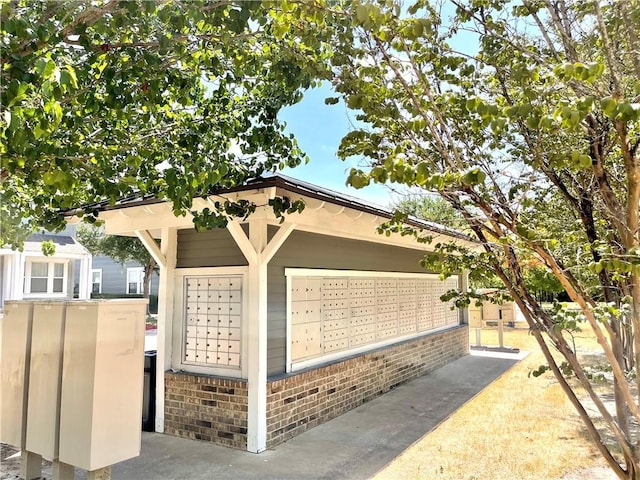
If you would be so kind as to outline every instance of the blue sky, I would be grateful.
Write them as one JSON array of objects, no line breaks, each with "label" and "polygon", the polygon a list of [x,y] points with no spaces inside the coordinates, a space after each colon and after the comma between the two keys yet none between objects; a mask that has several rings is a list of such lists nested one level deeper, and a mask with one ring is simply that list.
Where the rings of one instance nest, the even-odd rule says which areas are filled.
[{"label": "blue sky", "polygon": [[355,189],[345,184],[350,168],[358,164],[359,159],[340,160],[336,155],[341,139],[352,127],[353,113],[349,112],[341,101],[338,105],[325,105],[324,101],[326,97],[333,96],[330,85],[326,84],[321,87],[307,91],[303,100],[299,103],[282,111],[279,117],[287,123],[287,130],[295,135],[300,146],[310,159],[309,163],[292,169],[284,169],[283,174],[344,193],[387,207],[394,199],[387,187],[380,185],[371,185],[362,189]]},{"label": "blue sky", "polygon": [[[353,112],[349,112],[342,101],[335,105],[325,105],[324,98],[337,95],[331,89],[330,84],[324,83],[322,87],[307,91],[301,102],[282,111],[279,117],[287,123],[287,130],[295,135],[300,146],[310,159],[309,163],[293,169],[285,169],[283,173],[292,177],[354,196],[385,207],[398,201],[408,191],[406,187],[396,186],[400,193],[394,193],[389,186],[373,185],[358,190],[344,185],[350,168],[358,165],[359,159],[340,160],[336,155],[342,137],[349,132],[355,119]],[[478,36],[470,31],[461,30],[447,41],[454,50],[474,55],[478,49]],[[447,31],[449,22],[455,12],[454,4],[443,2],[441,9],[443,24],[442,29]]]}]

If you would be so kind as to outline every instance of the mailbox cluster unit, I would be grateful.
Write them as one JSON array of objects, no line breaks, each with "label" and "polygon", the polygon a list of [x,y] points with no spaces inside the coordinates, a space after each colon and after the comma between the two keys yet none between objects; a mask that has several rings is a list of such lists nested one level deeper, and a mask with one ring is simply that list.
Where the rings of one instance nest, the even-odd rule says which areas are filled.
[{"label": "mailbox cluster unit", "polygon": [[[526,321],[516,303],[512,301],[507,301],[501,304],[494,304],[487,302],[480,306],[476,305],[472,302],[469,308],[469,322],[470,326],[476,328],[498,326],[501,321],[503,325],[512,327],[515,326],[527,326]],[[486,289],[482,290],[478,290],[478,293],[491,294],[497,291],[493,289]]]},{"label": "mailbox cluster unit", "polygon": [[406,338],[421,333],[457,324],[458,314],[449,303],[440,302],[440,298],[446,291],[457,287],[457,278],[440,281],[436,275],[420,275],[397,278],[381,275],[374,277],[353,277],[311,276],[297,275],[294,269],[290,269],[291,283],[291,360],[295,362],[393,339]]},{"label": "mailbox cluster unit", "polygon": [[221,276],[219,277],[190,277],[185,280],[186,298],[186,325],[183,360],[187,363],[205,365],[217,365],[239,367],[240,362],[242,284],[242,276]]},{"label": "mailbox cluster unit", "polygon": [[104,301],[10,301],[5,303],[4,317],[1,321],[2,346],[0,364],[2,387],[2,397],[0,409],[0,441],[45,458],[90,471],[94,471],[138,455],[140,451],[144,360],[144,340],[146,300],[108,300]]}]

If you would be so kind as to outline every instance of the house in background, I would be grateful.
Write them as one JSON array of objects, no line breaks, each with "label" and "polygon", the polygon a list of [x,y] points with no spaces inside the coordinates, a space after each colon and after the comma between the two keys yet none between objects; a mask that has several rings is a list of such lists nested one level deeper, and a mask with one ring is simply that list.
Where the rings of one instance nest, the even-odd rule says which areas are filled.
[{"label": "house in background", "polygon": [[[143,267],[135,262],[128,262],[124,265],[106,256],[93,256],[76,239],[76,225],[68,225],[62,232],[55,234],[36,234],[29,237],[25,243],[23,252],[0,248],[0,311],[5,300],[16,300],[42,298],[61,299],[117,298],[130,296],[137,297],[143,295]],[[158,274],[154,273],[151,281],[150,298],[151,313],[155,311],[158,289]],[[53,241],[56,248],[56,254],[47,258],[42,252],[42,241]]]},{"label": "house in background", "polygon": [[[281,175],[275,175],[193,200],[195,209],[213,208],[214,202],[248,200],[258,207],[247,219],[230,220],[226,228],[197,232],[190,217],[174,217],[171,203],[154,199],[126,199],[115,205],[97,205],[107,234],[134,235],[141,239],[160,267],[156,385],[156,431],[216,443],[258,453],[339,415],[405,382],[469,353],[467,314],[439,300],[448,289],[467,289],[467,277],[463,272],[442,282],[437,272],[424,271],[419,262],[432,248],[410,236],[377,234],[376,227],[391,216],[389,212],[353,198]],[[459,232],[428,222],[411,221],[413,225],[426,230],[438,242],[454,242],[475,248],[473,241]],[[268,204],[273,198],[284,197],[305,202],[307,208],[281,222]]]},{"label": "house in background", "polygon": [[[70,299],[76,297],[82,299],[90,299],[91,254],[71,236],[66,234],[38,234],[28,237],[22,252],[9,249],[0,249],[0,310],[6,300],[41,299]],[[42,245],[43,241],[52,241],[55,246],[55,254],[51,256],[45,256],[42,251]]]},{"label": "house in background", "polygon": [[[143,284],[144,274],[143,267],[139,264],[132,261],[122,264],[109,257],[100,255],[96,255],[92,257],[91,272],[91,281],[90,290],[92,298],[119,298],[131,296],[141,296],[143,293]],[[151,302],[153,308],[156,303],[153,297],[157,299],[158,287],[158,272],[153,274],[150,287]],[[77,231],[77,225],[67,225],[62,234],[71,236],[76,239]],[[76,277],[75,280],[77,285],[80,278]],[[154,307],[151,311],[155,311]]]},{"label": "house in background", "polygon": [[[144,268],[137,263],[132,261],[128,262],[123,265],[109,257],[103,256],[94,256],[92,264],[92,283],[91,294],[124,295],[143,295],[143,286]],[[156,272],[152,278],[150,291],[151,295],[157,295],[158,289],[158,275]]]}]

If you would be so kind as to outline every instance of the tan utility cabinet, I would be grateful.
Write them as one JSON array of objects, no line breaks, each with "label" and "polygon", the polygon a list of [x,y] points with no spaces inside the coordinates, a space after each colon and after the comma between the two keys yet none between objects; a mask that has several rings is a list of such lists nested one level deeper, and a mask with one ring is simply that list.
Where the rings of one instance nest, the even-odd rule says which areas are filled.
[{"label": "tan utility cabinet", "polygon": [[146,300],[71,301],[67,305],[65,331],[61,404],[60,409],[60,434],[59,457],[60,462],[93,471],[139,455],[140,451],[144,361],[144,347]]},{"label": "tan utility cabinet", "polygon": [[482,328],[483,310],[483,306],[476,306],[474,301],[472,300],[468,308],[469,316],[469,324],[471,327]]},{"label": "tan utility cabinet", "polygon": [[486,303],[483,306],[483,318],[485,325],[491,324],[496,325],[500,319],[505,324],[512,324],[515,320],[515,311],[516,307],[514,302],[506,302],[501,305]]},{"label": "tan utility cabinet", "polygon": [[19,301],[6,301],[4,305],[4,317],[0,320],[1,332],[1,347],[0,370],[1,375],[0,416],[0,441],[18,448],[23,448],[26,434],[26,423],[30,352],[30,345],[33,305],[27,302]]},{"label": "tan utility cabinet", "polygon": [[63,340],[65,317],[65,302],[33,302],[33,316],[29,386],[28,419],[27,423],[26,446],[27,451],[39,454],[48,459],[57,459],[58,453],[58,425],[61,389]]}]

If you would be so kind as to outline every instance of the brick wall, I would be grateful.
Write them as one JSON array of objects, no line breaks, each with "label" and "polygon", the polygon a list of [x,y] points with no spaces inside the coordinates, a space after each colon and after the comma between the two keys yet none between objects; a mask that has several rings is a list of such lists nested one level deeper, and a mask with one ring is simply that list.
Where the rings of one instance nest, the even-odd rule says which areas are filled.
[{"label": "brick wall", "polygon": [[[267,447],[272,447],[366,402],[402,383],[431,371],[468,353],[468,326],[460,326],[324,366],[289,375],[280,379],[267,381]],[[181,437],[197,439],[244,450],[247,445],[247,381],[192,374],[165,372],[165,433]]]},{"label": "brick wall", "polygon": [[248,398],[246,380],[225,379],[202,375],[165,372],[165,433],[181,437],[203,440],[235,448],[246,450],[247,442],[247,424]]},{"label": "brick wall", "polygon": [[267,389],[267,446],[272,447],[366,402],[404,382],[438,368],[468,353],[468,326],[462,326],[433,334],[322,367],[313,369],[268,382]]}]

